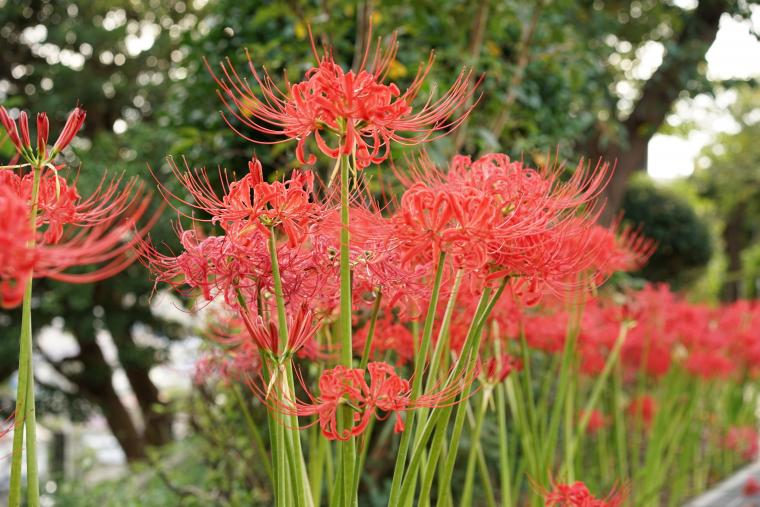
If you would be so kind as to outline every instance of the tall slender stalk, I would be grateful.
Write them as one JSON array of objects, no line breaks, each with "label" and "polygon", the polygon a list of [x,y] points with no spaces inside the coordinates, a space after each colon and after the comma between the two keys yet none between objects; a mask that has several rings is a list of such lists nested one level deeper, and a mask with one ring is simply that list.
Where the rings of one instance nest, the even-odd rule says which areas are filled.
[{"label": "tall slender stalk", "polygon": [[[32,295],[32,274],[31,272],[23,295],[18,378],[11,472],[9,506],[16,507],[20,506],[21,490],[21,472],[23,453],[24,432],[26,432],[27,484],[27,502],[29,507],[39,507],[39,482],[37,464],[36,435],[36,422],[34,388],[33,353],[31,303]],[[28,246],[34,249],[36,242],[38,202],[39,189],[42,167],[33,164],[33,181],[31,201],[30,226],[33,234]]]},{"label": "tall slender stalk", "polygon": [[[441,252],[438,258],[436,273],[419,348],[415,353],[414,377],[412,383],[412,398],[419,396],[422,390],[423,369],[430,344],[441,284],[445,259],[445,253]],[[405,471],[405,466],[417,418],[416,412],[409,413],[405,430],[402,435],[393,476],[389,502],[393,505],[398,505],[402,479]],[[422,433],[418,434],[414,440],[416,444],[420,441]]]},{"label": "tall slender stalk", "polygon": [[571,474],[576,450],[585,433],[591,414],[594,409],[604,387],[616,363],[631,324],[625,321],[621,325],[619,334],[613,347],[601,372],[593,385],[591,393],[585,405],[575,434],[568,449],[568,455],[565,456],[564,465],[564,470]]},{"label": "tall slender stalk", "polygon": [[[352,367],[352,355],[353,351],[352,334],[352,293],[350,255],[350,236],[349,185],[350,163],[346,156],[340,158],[340,193],[341,215],[340,250],[340,302],[339,329],[341,348],[340,356],[342,364],[348,368]],[[353,436],[346,441],[340,443],[341,479],[343,506],[352,507],[355,501],[356,492],[352,491],[354,482],[353,478],[354,470],[355,442]],[[350,427],[352,423],[352,410],[344,405],[341,409],[341,420],[344,428]]]},{"label": "tall slender stalk", "polygon": [[475,419],[470,435],[471,445],[468,456],[464,486],[460,503],[460,507],[470,507],[472,503],[475,469],[478,453],[480,440],[480,436],[487,408],[488,400],[492,391],[492,387],[486,387],[482,390],[481,394],[474,419]]},{"label": "tall slender stalk", "polygon": [[501,383],[496,386],[496,399],[499,445],[499,470],[501,501],[501,505],[505,507],[512,507],[513,504],[512,499],[511,469],[507,423],[506,418],[506,397],[504,391],[504,384]]},{"label": "tall slender stalk", "polygon": [[[292,452],[286,457],[293,471],[296,500],[301,505],[311,506],[313,504],[308,477],[304,461],[297,415],[290,415],[290,428],[289,434],[285,434],[286,445],[292,448]],[[277,253],[275,231],[271,229],[270,234],[269,246],[278,319],[278,332],[279,344],[277,354],[287,353],[288,338],[287,315]],[[283,381],[284,387],[291,400],[295,400],[294,382],[291,358],[284,358],[285,364],[281,371],[274,371],[274,375],[284,375]]]}]

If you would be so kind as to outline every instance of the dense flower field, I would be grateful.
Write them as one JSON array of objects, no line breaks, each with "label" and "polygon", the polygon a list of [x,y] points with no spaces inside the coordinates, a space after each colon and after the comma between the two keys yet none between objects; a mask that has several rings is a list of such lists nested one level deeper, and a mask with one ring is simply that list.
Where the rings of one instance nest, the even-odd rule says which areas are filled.
[{"label": "dense flower field", "polygon": [[[760,307],[746,302],[715,308],[688,302],[665,286],[607,282],[642,266],[657,246],[629,226],[596,224],[604,203],[597,199],[613,171],[609,164],[582,162],[572,170],[556,163],[535,169],[498,152],[474,158],[460,154],[441,167],[423,153],[394,162],[391,147],[421,145],[452,132],[476,105],[478,80],[466,69],[446,92],[420,98],[433,58],[423,64],[405,91],[385,79],[396,50],[395,40],[369,50],[357,71],[345,71],[328,48],[312,48],[317,62],[300,83],[281,83],[251,62],[245,76],[228,61],[214,72],[230,128],[253,143],[291,142],[302,167],[281,181],[267,182],[261,163],[253,156],[242,177],[169,163],[180,190],[155,175],[159,195],[180,215],[176,227],[181,250],[174,252],[149,240],[148,198],[139,182],[104,181],[97,193],[84,199],[76,191],[76,174],[56,159],[84,123],[85,112],[77,107],[50,151],[46,115],[37,116],[37,141],[32,145],[26,112],[14,119],[0,108],[0,119],[19,156],[0,172],[0,292],[4,306],[24,306],[10,504],[20,506],[22,448],[26,437],[28,504],[39,505],[35,448],[34,380],[31,371],[31,284],[39,276],[80,284],[109,277],[140,257],[160,283],[191,299],[209,321],[204,331],[214,348],[198,362],[197,383],[243,382],[267,416],[266,428],[250,422],[250,435],[271,485],[272,502],[279,506],[362,505],[360,482],[371,449],[387,445],[395,455],[387,505],[535,505],[562,506],[677,505],[758,452],[753,420],[757,394],[752,384],[760,356]],[[366,172],[382,163],[402,185],[400,195],[370,192]],[[326,157],[334,167],[328,181],[319,181],[309,166]],[[486,460],[485,441],[497,444],[497,463]],[[83,272],[69,269],[93,264],[101,267]]]}]

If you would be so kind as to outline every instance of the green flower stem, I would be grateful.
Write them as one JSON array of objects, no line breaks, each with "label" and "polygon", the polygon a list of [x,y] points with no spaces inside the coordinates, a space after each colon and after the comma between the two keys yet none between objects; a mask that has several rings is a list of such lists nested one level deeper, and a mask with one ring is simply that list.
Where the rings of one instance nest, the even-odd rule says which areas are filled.
[{"label": "green flower stem", "polygon": [[[426,422],[420,439],[416,442],[408,472],[403,482],[402,498],[411,502],[411,494],[416,486],[417,474],[429,436],[429,431],[436,430],[425,472],[419,496],[420,501],[428,501],[433,478],[439,456],[443,452],[447,426],[453,407],[443,407],[434,410]],[[463,357],[467,356],[472,341],[471,337],[475,335],[478,328],[482,323],[481,318],[487,309],[493,307],[494,301],[489,301],[490,289],[486,288],[483,293],[475,311],[462,352]],[[449,376],[446,386],[455,381],[464,369],[466,361],[461,359]],[[439,484],[439,503],[447,501],[448,496],[444,493],[449,484]],[[439,474],[445,474],[445,462],[438,470]]]},{"label": "green flower stem", "polygon": [[496,386],[496,400],[499,446],[499,473],[501,497],[501,505],[504,507],[513,507],[512,490],[511,465],[509,457],[509,442],[506,415],[506,398],[504,390],[504,384],[501,383]]},{"label": "green flower stem", "polygon": [[366,339],[360,364],[360,369],[365,369],[369,361],[369,357],[371,350],[371,346],[374,336],[377,320],[382,299],[382,292],[378,291],[371,310],[368,333]]},{"label": "green flower stem", "polygon": [[[574,428],[575,424],[575,398],[577,386],[576,376],[577,372],[575,369],[568,379],[569,383],[567,394],[564,401],[564,423],[563,427],[566,462],[566,469],[567,475],[565,479],[570,484],[575,482],[575,459],[576,450],[574,446],[575,436]],[[578,439],[584,430],[578,427]],[[582,414],[582,418],[588,419],[588,414]],[[577,363],[574,359],[573,364]]]},{"label": "green flower stem", "polygon": [[[27,484],[27,503],[29,507],[39,507],[39,483],[37,463],[36,436],[36,421],[34,387],[33,354],[31,302],[32,296],[32,273],[30,273],[24,292],[22,307],[22,313],[16,410],[14,424],[14,433],[9,500],[9,507],[19,507],[21,500],[21,472],[23,453],[24,432],[26,432]],[[33,164],[33,182],[31,200],[30,225],[33,235],[28,246],[34,249],[36,242],[39,187],[42,169],[38,164]]]},{"label": "green flower stem", "polygon": [[625,322],[621,325],[619,334],[600,374],[596,379],[589,397],[584,407],[578,426],[578,430],[573,439],[564,460],[564,469],[568,474],[572,473],[573,464],[576,450],[585,433],[591,414],[595,407],[609,377],[615,365],[628,332],[631,326],[629,322]]},{"label": "green flower stem", "polygon": [[448,349],[449,343],[448,337],[451,321],[455,307],[458,293],[465,271],[461,269],[457,271],[441,324],[436,345],[431,358],[428,377],[426,385],[427,390],[433,389],[436,382],[439,378],[438,372],[444,358]]},{"label": "green flower stem", "polygon": [[321,437],[319,425],[314,425],[308,430],[309,434],[309,449],[310,453],[309,466],[309,473],[311,493],[314,503],[317,506],[321,504],[322,485],[325,472],[325,461],[328,448],[328,440]]},{"label": "green flower stem", "polygon": [[487,463],[481,442],[477,442],[478,465],[482,483],[486,497],[486,502],[488,507],[497,507],[497,504],[492,483],[491,480]]},{"label": "green flower stem", "polygon": [[575,351],[577,340],[577,331],[574,326],[569,324],[558,375],[558,380],[556,386],[556,395],[553,401],[553,406],[549,418],[548,429],[543,438],[543,447],[536,447],[543,462],[532,479],[537,482],[540,487],[548,487],[547,466],[553,462],[558,440],[562,410],[564,406],[564,401],[568,391],[575,357]]},{"label": "green flower stem", "polygon": [[623,374],[620,362],[617,362],[615,369],[615,373],[613,377],[613,387],[614,391],[613,404],[613,426],[612,430],[615,438],[616,458],[618,469],[618,475],[623,481],[629,478],[627,437],[626,432],[626,421],[623,412],[623,395],[622,378]]},{"label": "green flower stem", "polygon": [[[350,257],[350,236],[349,183],[350,165],[348,157],[344,156],[339,160],[340,182],[341,225],[340,238],[340,300],[339,331],[341,347],[340,355],[341,359],[341,364],[348,368],[352,367],[353,348],[352,337],[352,291]],[[351,507],[355,504],[356,492],[352,491],[354,472],[353,468],[356,451],[354,437],[339,443],[340,450],[342,499],[344,507]],[[351,426],[353,422],[352,410],[346,406],[340,408],[340,415],[343,429]]]},{"label": "green flower stem", "polygon": [[482,391],[479,400],[476,413],[474,417],[474,423],[471,428],[470,437],[470,447],[467,462],[464,486],[460,503],[460,507],[471,507],[473,492],[476,461],[478,457],[478,453],[482,428],[487,409],[487,405],[492,389],[491,387],[485,387]]},{"label": "green flower stem", "polygon": [[[465,381],[471,379],[475,368],[482,339],[482,332],[488,317],[502,294],[509,279],[505,277],[494,294],[490,296],[492,290],[489,286],[484,289],[481,301],[489,301],[481,311],[477,311],[464,344],[461,355],[451,377],[456,380],[463,372]],[[443,489],[450,484],[458,451],[458,446],[465,420],[466,406],[464,402],[469,395],[471,386],[468,382],[463,389],[459,398],[460,402],[456,409],[456,414],[447,452],[445,464],[439,477],[439,501],[446,496],[441,494]]]},{"label": "green flower stem", "polygon": [[[304,462],[297,414],[288,417],[291,428],[284,436],[286,445],[293,450],[286,457],[290,467],[295,489],[295,496],[299,505],[311,506],[313,503],[311,497],[308,476]],[[288,348],[288,330],[286,309],[277,253],[275,230],[271,228],[269,238],[269,246],[275,299],[277,309],[279,346],[276,352],[279,356],[292,353]],[[294,378],[291,360],[289,356],[285,361],[284,369],[273,372],[275,376],[283,375],[283,387],[288,396],[295,402]]]},{"label": "green flower stem", "polygon": [[[415,354],[414,377],[412,383],[411,399],[416,399],[422,391],[422,380],[425,361],[428,353],[439,296],[445,261],[445,253],[441,252],[439,256],[434,282],[419,347]],[[402,435],[395,465],[389,500],[391,505],[400,505],[399,498],[401,491],[401,483],[404,476],[406,462],[411,442],[411,438],[415,429],[416,411],[407,412],[406,428]],[[422,437],[421,432],[415,439],[415,443],[419,442]]]}]

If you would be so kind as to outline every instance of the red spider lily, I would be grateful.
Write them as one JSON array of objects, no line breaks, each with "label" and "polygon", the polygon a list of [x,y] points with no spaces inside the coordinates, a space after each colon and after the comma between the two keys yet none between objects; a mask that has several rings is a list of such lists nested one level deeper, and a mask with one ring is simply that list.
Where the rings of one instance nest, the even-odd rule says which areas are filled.
[{"label": "red spider lily", "polygon": [[[229,233],[232,227],[238,227],[243,222],[259,229],[268,235],[271,228],[281,227],[287,236],[292,247],[303,241],[306,232],[305,229],[317,206],[310,202],[313,185],[313,173],[294,171],[286,182],[264,183],[261,164],[256,158],[248,163],[249,173],[243,178],[229,185],[229,189],[223,200],[223,210],[213,218],[222,224]],[[241,234],[245,229],[236,233]]]},{"label": "red spider lily", "polygon": [[393,217],[396,235],[401,242],[405,261],[424,262],[431,262],[437,258],[440,251],[450,253],[456,266],[474,271],[484,266],[488,260],[488,239],[498,220],[498,210],[488,196],[474,189],[457,189],[449,185],[439,185],[433,188],[420,184],[415,184],[403,193],[398,213]]},{"label": "red spider lily", "polygon": [[584,483],[578,481],[572,484],[552,484],[552,491],[544,492],[543,494],[546,507],[617,507],[621,505],[625,499],[625,492],[620,490],[614,490],[606,497],[602,499],[596,498],[588,489]]},{"label": "red spider lily", "polygon": [[[385,217],[372,205],[366,206],[350,206],[351,222],[349,228],[351,236],[349,248],[350,261],[352,266],[352,279],[354,302],[357,307],[367,304],[366,296],[378,292],[383,294],[384,304],[389,307],[395,307],[404,315],[414,314],[419,308],[420,301],[430,293],[427,281],[432,273],[432,266],[424,263],[413,265],[402,262],[402,252],[391,221]],[[337,283],[339,275],[339,265],[338,261],[340,222],[339,210],[326,208],[310,231],[310,241],[315,257],[315,264],[321,265],[326,275]],[[337,303],[338,292],[337,287],[333,293],[325,292],[334,296],[331,302],[328,298],[322,302],[325,308],[333,308]]]},{"label": "red spider lily", "polygon": [[[140,258],[153,274],[158,282],[167,283],[181,292],[189,292],[185,289],[199,289],[206,301],[211,301],[221,295],[226,303],[234,309],[239,309],[239,296],[243,296],[249,310],[254,311],[258,308],[258,301],[267,294],[272,295],[274,291],[268,240],[261,231],[255,230],[243,236],[230,235],[203,237],[196,230],[184,230],[177,228],[183,250],[179,255],[164,254],[155,249],[148,240],[139,244]],[[283,286],[283,295],[288,306],[321,297],[325,284],[324,270],[315,263],[315,256],[310,252],[300,248],[292,248],[287,244],[281,244],[276,248]]]},{"label": "red spider lily", "polygon": [[258,347],[275,357],[287,357],[301,350],[308,342],[312,341],[318,329],[314,324],[314,313],[307,308],[306,304],[302,304],[296,313],[287,316],[288,342],[280,346],[279,329],[280,324],[270,320],[268,326],[260,316],[253,318],[245,311],[240,312],[241,317],[248,332]]},{"label": "red spider lily", "polygon": [[490,384],[498,384],[505,381],[510,374],[515,371],[520,371],[522,368],[522,364],[520,360],[508,354],[503,354],[497,357],[496,356],[492,357],[487,360],[483,369],[484,376],[485,381]]},{"label": "red spider lily", "polygon": [[627,409],[628,414],[642,422],[646,428],[650,427],[655,416],[655,413],[657,409],[657,404],[654,398],[649,395],[643,395],[632,400]]},{"label": "red spider lily", "polygon": [[[436,408],[452,405],[462,390],[468,379],[455,379],[442,389],[421,395],[413,400],[411,396],[411,383],[397,375],[393,367],[383,362],[371,362],[366,366],[370,377],[367,384],[364,369],[348,368],[342,365],[324,371],[319,380],[319,395],[314,397],[303,384],[311,402],[307,403],[296,400],[286,393],[278,392],[274,397],[254,385],[254,389],[263,399],[267,399],[273,408],[287,415],[302,416],[315,416],[324,436],[331,440],[347,440],[364,432],[373,416],[381,420],[395,412],[396,418],[394,428],[397,432],[404,431],[404,426],[401,412],[421,408]],[[339,406],[345,406],[353,411],[352,427],[339,429],[338,412]]]},{"label": "red spider lily", "polygon": [[32,238],[27,201],[22,198],[10,188],[4,185],[0,185],[0,306],[7,308],[15,307],[21,303],[25,286],[32,273],[36,258],[36,253],[33,248],[29,247]]},{"label": "red spider lily", "polygon": [[[586,433],[593,434],[606,427],[608,423],[608,419],[601,411],[597,409],[592,409],[589,413],[588,421],[586,427]],[[583,419],[586,413],[582,412],[579,415],[579,420]]]},{"label": "red spider lily", "polygon": [[261,368],[261,358],[257,348],[250,343],[241,343],[241,345],[225,351],[215,350],[200,359],[196,362],[193,381],[199,385],[211,378],[218,378],[238,382],[243,382],[247,379],[259,373]]},{"label": "red spider lily", "polygon": [[[0,279],[5,307],[18,305],[25,281],[31,273],[34,278],[48,278],[71,283],[89,283],[110,277],[129,266],[136,259],[131,250],[159,217],[157,213],[138,228],[139,223],[148,210],[150,199],[136,179],[121,187],[119,178],[106,185],[104,180],[90,197],[82,199],[74,187],[58,176],[57,171],[46,166],[40,169],[37,220],[35,226],[37,237],[32,236],[31,216],[32,174],[22,176],[10,171],[0,171],[0,187],[3,191],[3,203],[0,218],[5,225],[2,236],[8,248],[3,251],[14,252],[12,261],[4,262]],[[74,274],[67,272],[71,267],[97,265],[96,270]]]},{"label": "red spider lily", "polygon": [[[37,162],[43,164],[55,158],[55,156],[68,146],[84,124],[86,112],[77,106],[69,115],[65,125],[48,157],[47,150],[47,143],[49,132],[49,122],[45,113],[38,113],[37,118]],[[0,105],[0,120],[11,141],[19,153],[24,155],[31,163],[33,156],[28,121],[28,116],[26,112],[20,112],[18,120],[18,127],[5,108]]]},{"label": "red spider lily", "polygon": [[[406,326],[394,318],[391,308],[384,309],[383,316],[377,319],[370,350],[370,357],[375,358],[383,357],[387,352],[395,352],[399,365],[407,364],[413,360],[415,347],[412,333]],[[357,330],[353,336],[353,344],[355,352],[361,354],[365,346],[369,325],[369,321],[363,327]]]},{"label": "red spider lily", "polygon": [[754,426],[734,426],[729,428],[722,442],[723,448],[737,453],[744,459],[749,461],[757,458],[760,445],[758,431]]},{"label": "red spider lily", "polygon": [[227,233],[244,236],[252,231],[258,230],[268,235],[271,228],[281,228],[293,246],[303,241],[306,227],[320,211],[318,206],[311,202],[313,187],[313,173],[309,172],[293,171],[289,179],[282,182],[268,183],[263,180],[261,163],[254,157],[248,164],[249,173],[240,180],[230,182],[225,173],[219,172],[223,195],[219,196],[209,179],[205,170],[199,169],[182,171],[172,159],[168,160],[172,173],[192,196],[193,202],[176,195],[159,181],[159,189],[166,200],[170,203],[176,202],[209,215],[210,219],[197,218],[193,215],[187,215],[181,210],[177,211],[194,220],[219,223]]},{"label": "red spider lily", "polygon": [[211,183],[205,170],[181,170],[170,158],[169,165],[174,175],[191,195],[192,201],[179,197],[159,182],[159,189],[166,200],[188,206],[211,217],[207,219],[197,218],[178,209],[179,213],[197,222],[207,221],[220,224],[226,234],[219,236],[204,237],[196,230],[177,229],[184,251],[178,255],[163,255],[147,241],[141,244],[141,257],[154,273],[158,281],[166,282],[177,288],[187,287],[201,289],[205,300],[210,301],[222,293],[226,303],[237,309],[241,294],[251,309],[255,309],[263,290],[273,294],[273,284],[269,238],[273,231],[282,230],[289,243],[277,245],[277,255],[281,270],[285,298],[288,304],[314,298],[324,286],[325,270],[318,262],[326,262],[313,256],[304,245],[309,230],[322,212],[320,206],[312,202],[313,173],[294,171],[289,179],[283,182],[267,183],[263,181],[261,165],[255,158],[249,164],[249,172],[241,180],[230,182],[225,173],[220,172],[222,191],[220,196]]},{"label": "red spider lily", "polygon": [[760,493],[760,482],[754,477],[748,477],[742,489],[742,494],[745,496],[754,496]]},{"label": "red spider lily", "polygon": [[644,266],[656,249],[656,242],[642,235],[641,231],[626,225],[620,230],[620,218],[609,228],[598,226],[594,227],[592,231],[594,242],[600,246],[596,251],[598,255],[594,265],[603,276],[616,272],[634,271]]},{"label": "red spider lily", "polygon": [[51,152],[51,157],[60,152],[67,146],[68,146],[84,124],[86,113],[83,109],[76,107],[70,114],[64,127],[55,143]]},{"label": "red spider lily", "polygon": [[540,171],[526,167],[502,154],[489,154],[473,162],[469,157],[455,156],[447,173],[441,172],[425,157],[403,180],[409,187],[402,197],[399,212],[392,218],[407,261],[431,260],[440,252],[449,253],[454,265],[493,279],[509,275],[513,293],[523,294],[524,303],[536,302],[546,290],[559,294],[585,287],[588,281],[579,276],[584,273],[594,274],[599,248],[592,233],[597,212],[592,205],[609,178],[610,171],[606,163],[591,167],[581,163],[568,181],[560,181],[557,168],[547,166]]},{"label": "red spider lily", "polygon": [[[262,134],[280,136],[288,140],[297,140],[296,156],[302,164],[312,164],[317,160],[314,155],[305,156],[305,142],[313,135],[319,149],[330,158],[354,154],[359,169],[384,161],[388,157],[391,142],[414,145],[435,139],[435,132],[453,129],[463,121],[471,109],[467,109],[457,118],[452,118],[472,95],[475,88],[471,86],[471,71],[462,70],[452,87],[435,101],[431,96],[418,111],[414,111],[412,104],[420,92],[433,63],[432,55],[426,64],[420,66],[417,75],[403,94],[396,85],[383,83],[397,50],[395,34],[385,52],[377,45],[371,64],[367,65],[369,49],[358,71],[345,71],[333,61],[332,50],[326,49],[320,57],[312,43],[317,65],[306,72],[303,82],[292,84],[286,81],[282,89],[277,86],[266,70],[259,74],[246,51],[250,70],[257,85],[258,92],[250,87],[247,80],[239,75],[229,60],[221,63],[221,76],[217,76],[206,63],[219,87],[218,93],[231,115],[248,127]],[[266,142],[243,135],[224,114],[225,121],[242,137],[253,142]],[[334,146],[325,139],[325,134],[330,138],[336,138]]]}]

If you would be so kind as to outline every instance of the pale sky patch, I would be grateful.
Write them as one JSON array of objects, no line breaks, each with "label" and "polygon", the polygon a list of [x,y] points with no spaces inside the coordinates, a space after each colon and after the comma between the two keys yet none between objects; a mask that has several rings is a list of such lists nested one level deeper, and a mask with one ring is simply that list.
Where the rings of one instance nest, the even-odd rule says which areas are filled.
[{"label": "pale sky patch", "polygon": [[[730,133],[738,133],[739,126],[725,109],[736,99],[736,92],[729,90],[718,94],[715,98],[700,94],[692,99],[679,101],[675,105],[675,112],[668,119],[668,123],[675,126],[687,121],[695,123],[697,128],[691,132],[687,138],[669,135],[657,134],[649,141],[647,171],[653,179],[671,179],[688,176],[693,173],[696,159],[702,148],[713,141],[716,135],[723,132]],[[725,13],[721,19],[719,30],[714,43],[706,54],[708,78],[712,80],[739,79],[747,79],[760,76],[760,43],[750,30],[760,31],[760,8],[754,8],[751,20],[738,21]]]}]

